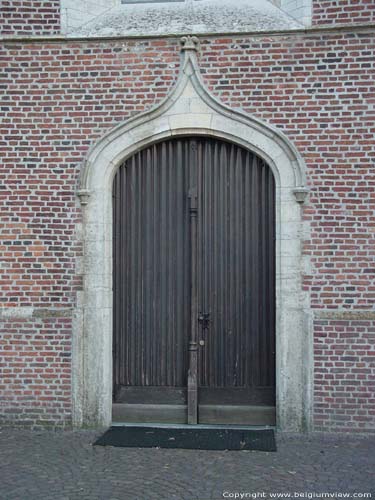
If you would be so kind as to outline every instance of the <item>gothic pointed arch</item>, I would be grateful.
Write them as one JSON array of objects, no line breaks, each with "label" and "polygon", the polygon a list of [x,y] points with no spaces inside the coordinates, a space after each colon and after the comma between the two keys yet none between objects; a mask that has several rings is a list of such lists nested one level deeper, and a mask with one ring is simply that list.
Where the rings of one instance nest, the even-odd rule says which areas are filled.
[{"label": "gothic pointed arch", "polygon": [[73,353],[74,420],[76,425],[105,426],[111,424],[112,383],[112,182],[119,165],[128,157],[150,144],[174,136],[200,135],[221,138],[238,144],[254,152],[265,160],[273,171],[276,187],[276,309],[277,423],[282,430],[299,431],[309,426],[311,411],[311,369],[312,365],[311,342],[301,289],[301,203],[305,201],[307,193],[304,161],[293,144],[280,130],[256,118],[222,104],[207,89],[201,76],[197,60],[199,41],[194,37],[184,37],[181,41],[182,58],[179,77],[171,93],[156,107],[132,118],[105,134],[90,150],[81,171],[78,195],[84,208],[84,290],[75,326]]}]

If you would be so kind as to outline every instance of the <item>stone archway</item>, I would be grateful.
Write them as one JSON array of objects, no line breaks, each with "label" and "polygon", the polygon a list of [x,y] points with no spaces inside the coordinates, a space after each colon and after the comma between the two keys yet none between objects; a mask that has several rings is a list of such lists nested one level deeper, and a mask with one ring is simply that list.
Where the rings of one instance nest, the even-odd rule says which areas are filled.
[{"label": "stone archway", "polygon": [[84,211],[84,292],[76,314],[73,344],[73,421],[76,426],[108,426],[111,422],[112,390],[112,181],[118,167],[126,158],[147,145],[165,138],[181,135],[198,135],[222,138],[238,144],[254,152],[265,160],[273,171],[276,183],[276,386],[277,426],[281,431],[301,431],[309,428],[311,416],[312,372],[312,351],[308,317],[303,306],[301,283],[301,204],[307,195],[304,163],[296,149],[280,131],[242,112],[234,111],[217,101],[206,89],[200,75],[196,57],[198,39],[185,36],[182,40],[183,57],[179,78],[171,94],[156,108],[131,119],[108,133],[91,150],[83,167],[78,194]]}]

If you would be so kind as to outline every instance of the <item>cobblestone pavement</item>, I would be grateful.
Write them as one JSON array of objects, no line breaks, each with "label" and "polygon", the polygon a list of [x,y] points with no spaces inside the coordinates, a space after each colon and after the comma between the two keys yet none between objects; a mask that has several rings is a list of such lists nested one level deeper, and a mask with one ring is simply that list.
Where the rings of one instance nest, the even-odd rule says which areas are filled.
[{"label": "cobblestone pavement", "polygon": [[3,428],[0,432],[0,499],[41,500],[45,499],[156,500],[196,500],[234,498],[235,493],[253,494],[258,493],[258,498],[269,498],[269,493],[293,493],[315,493],[329,492],[352,493],[371,493],[375,499],[375,437],[362,438],[325,436],[302,437],[278,436],[278,451],[274,453],[237,451],[231,452],[152,449],[133,449],[91,446],[98,434],[93,432],[61,432],[17,430]]}]

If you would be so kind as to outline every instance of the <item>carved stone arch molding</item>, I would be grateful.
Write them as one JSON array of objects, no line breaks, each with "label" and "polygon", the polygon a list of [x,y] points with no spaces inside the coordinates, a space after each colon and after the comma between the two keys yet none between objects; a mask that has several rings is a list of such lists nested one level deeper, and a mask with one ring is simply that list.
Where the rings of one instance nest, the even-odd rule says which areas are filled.
[{"label": "carved stone arch molding", "polygon": [[73,337],[73,421],[76,426],[108,426],[111,422],[112,392],[112,181],[118,167],[125,159],[153,142],[180,135],[192,135],[213,136],[237,143],[264,158],[274,173],[276,184],[276,383],[277,426],[282,431],[301,431],[310,428],[312,383],[312,350],[308,311],[304,306],[301,284],[301,243],[302,233],[301,206],[307,195],[304,161],[288,138],[276,128],[240,111],[230,109],[212,96],[203,83],[197,62],[198,40],[194,37],[185,37],[181,40],[182,59],[179,77],[171,93],[155,108],[130,119],[112,130],[99,140],[90,151],[82,169],[78,194],[83,208],[84,268],[84,290],[79,298]]}]

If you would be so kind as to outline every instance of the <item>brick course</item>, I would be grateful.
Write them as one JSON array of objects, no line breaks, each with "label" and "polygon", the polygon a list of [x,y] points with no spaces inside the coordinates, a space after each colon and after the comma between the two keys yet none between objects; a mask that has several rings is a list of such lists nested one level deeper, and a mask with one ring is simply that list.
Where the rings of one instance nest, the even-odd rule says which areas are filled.
[{"label": "brick course", "polygon": [[375,20],[375,2],[372,0],[312,0],[312,25],[339,24],[368,23],[373,23]]},{"label": "brick course", "polygon": [[[3,307],[74,308],[82,285],[82,251],[80,240],[81,214],[76,195],[80,166],[90,146],[109,129],[131,116],[151,107],[165,96],[175,82],[179,64],[178,39],[75,42],[4,43],[0,55],[0,88],[2,121],[0,145],[2,153],[0,209],[1,213],[0,271],[3,281],[0,302]],[[200,65],[207,85],[218,98],[232,107],[241,109],[279,127],[297,147],[307,163],[311,202],[304,208],[304,219],[312,230],[304,245],[304,256],[310,267],[306,269],[303,290],[310,295],[312,310],[353,311],[372,311],[375,303],[375,181],[374,177],[375,87],[375,39],[373,31],[201,38]],[[374,323],[346,321],[316,321],[314,329],[316,361],[315,384],[315,424],[317,429],[348,431],[375,431],[374,399],[369,396],[374,380]],[[2,368],[18,393],[3,392],[7,421],[12,418],[37,424],[42,420],[68,426],[70,416],[68,379],[70,356],[59,357],[59,352],[70,353],[70,324],[68,319],[44,318],[48,326],[39,320],[6,320],[6,345],[27,344],[16,357],[18,366],[3,357]],[[41,406],[42,417],[33,413],[38,394],[33,389],[34,381],[25,375],[32,362],[33,350],[45,364],[52,346],[56,365],[52,381],[43,376],[42,391],[53,390],[52,402]],[[338,369],[341,362],[348,371],[342,382]],[[339,355],[353,359],[335,359],[336,345],[343,347]],[[59,376],[64,380],[64,389],[57,394]],[[32,339],[41,337],[42,347],[32,344]],[[22,399],[30,390],[34,399]]]},{"label": "brick course", "polygon": [[58,34],[60,31],[60,0],[54,0],[47,1],[43,0],[39,1],[31,0],[2,0],[0,10],[0,35],[47,35]]},{"label": "brick course", "polygon": [[0,326],[0,348],[1,352],[0,365],[1,422],[27,426],[42,427],[71,426],[71,318],[41,318],[39,319],[15,319],[11,321],[4,321]]},{"label": "brick course", "polygon": [[315,429],[319,431],[330,429],[337,431],[364,432],[374,432],[375,406],[375,326],[373,321],[315,321],[315,330],[314,354],[315,362]]}]

